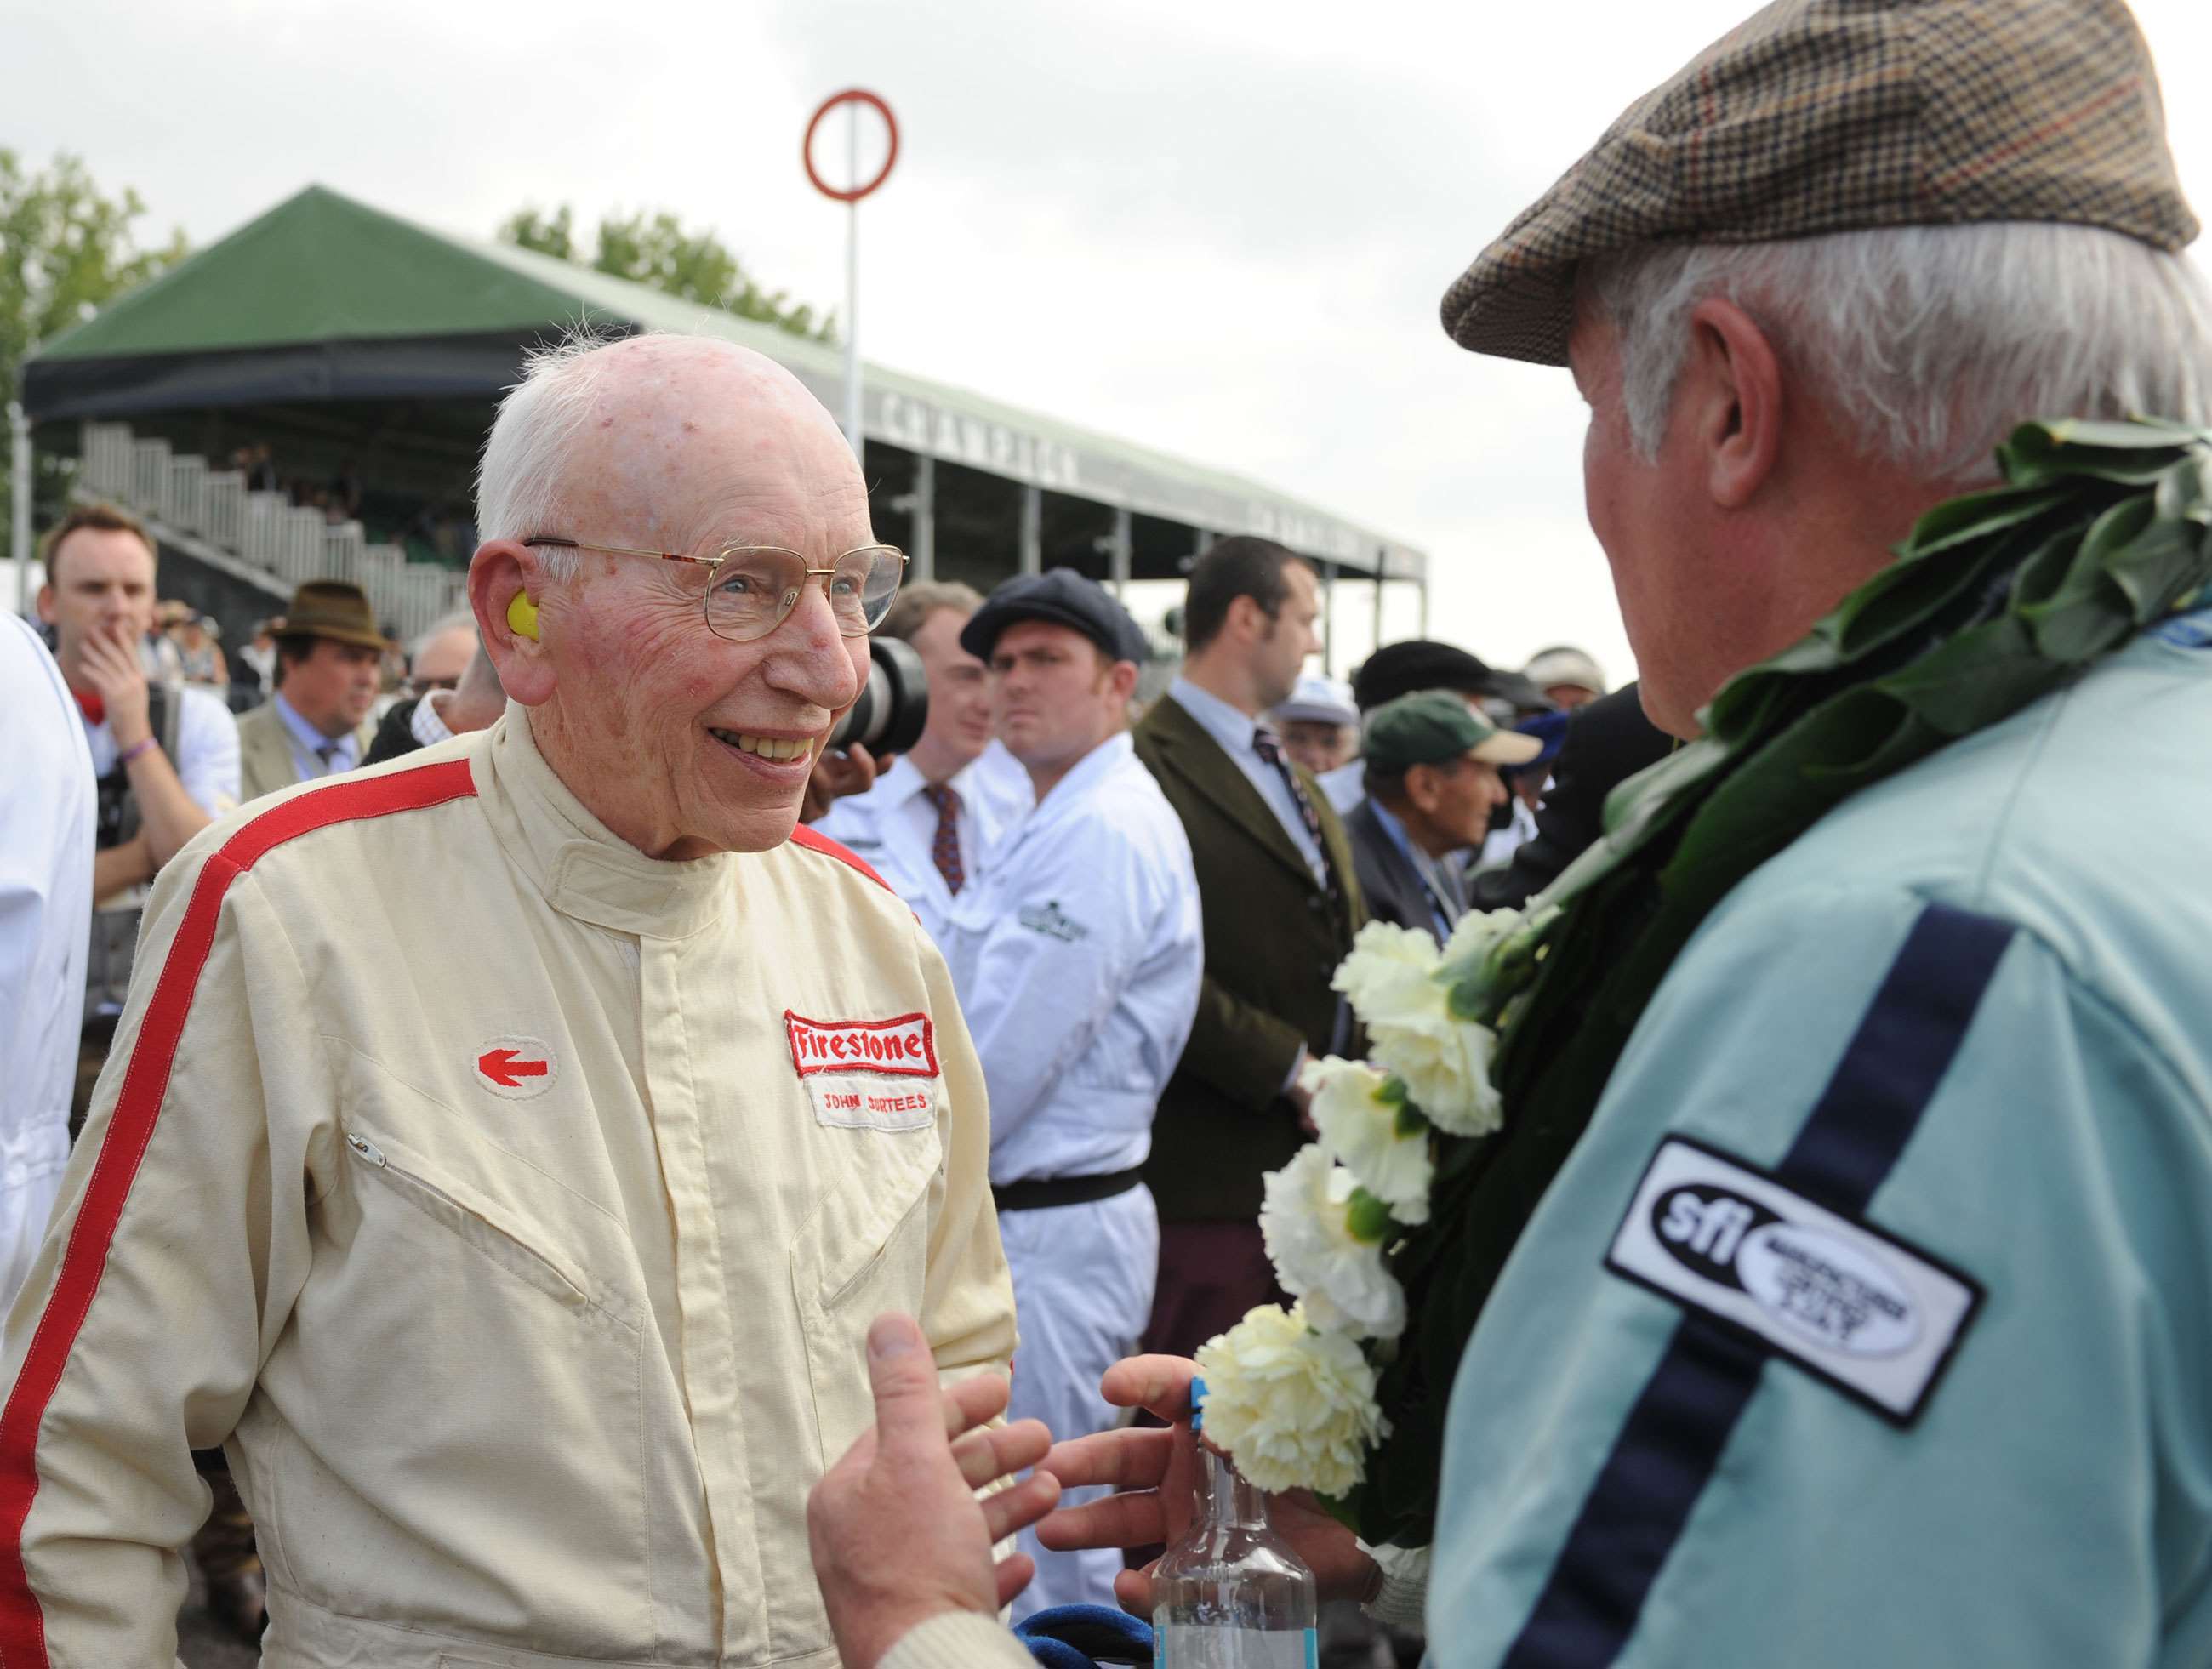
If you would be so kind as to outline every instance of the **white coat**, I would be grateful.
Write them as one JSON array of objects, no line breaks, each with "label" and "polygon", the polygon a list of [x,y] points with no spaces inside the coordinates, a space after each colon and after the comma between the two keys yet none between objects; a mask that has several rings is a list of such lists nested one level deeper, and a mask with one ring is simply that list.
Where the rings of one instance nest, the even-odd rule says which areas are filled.
[{"label": "white coat", "polygon": [[[1081,759],[999,847],[981,883],[963,892],[954,916],[954,977],[991,1092],[993,1183],[1099,1175],[1136,1168],[1147,1157],[1156,1102],[1188,1040],[1198,1004],[1204,960],[1196,875],[1182,822],[1123,733]],[[1105,1368],[1135,1349],[1151,1309],[1158,1265],[1158,1228],[1150,1192],[1140,1186],[1103,1200],[1002,1213],[1000,1220],[1023,1335],[1009,1417],[1040,1417],[1061,1438],[1103,1429],[1115,1420],[1097,1387]],[[1018,1613],[1083,1599],[1109,1603],[1119,1555],[1048,1553],[1025,1532],[1021,1545],[1038,1559],[1039,1576],[1017,1604]]]},{"label": "white coat", "polygon": [[[901,756],[865,792],[839,799],[813,828],[863,858],[911,907],[925,931],[940,947],[945,946],[956,900],[933,855],[939,814],[926,793],[928,784],[908,756]],[[996,845],[1029,811],[1035,800],[1027,775],[995,742],[981,756],[952,778],[950,785],[961,798],[957,828],[966,878],[971,883],[980,878]]]},{"label": "white coat", "polygon": [[94,776],[78,709],[53,659],[26,622],[12,617],[0,623],[0,752],[8,761],[6,788],[0,790],[0,1305],[11,1297],[28,1269],[45,1228],[69,1151],[67,1128],[79,1057],[91,914],[95,812]]}]

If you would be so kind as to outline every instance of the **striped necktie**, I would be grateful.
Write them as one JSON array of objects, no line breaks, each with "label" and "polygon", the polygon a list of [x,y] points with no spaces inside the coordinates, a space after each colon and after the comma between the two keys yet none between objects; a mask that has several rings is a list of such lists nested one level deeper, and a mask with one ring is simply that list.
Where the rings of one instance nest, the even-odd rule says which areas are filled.
[{"label": "striped necktie", "polygon": [[1322,887],[1334,913],[1341,902],[1340,890],[1318,813],[1285,754],[1276,734],[1266,725],[1257,725],[1254,730],[1253,749],[1262,762],[1274,768],[1287,786],[1303,823],[1321,858]]}]

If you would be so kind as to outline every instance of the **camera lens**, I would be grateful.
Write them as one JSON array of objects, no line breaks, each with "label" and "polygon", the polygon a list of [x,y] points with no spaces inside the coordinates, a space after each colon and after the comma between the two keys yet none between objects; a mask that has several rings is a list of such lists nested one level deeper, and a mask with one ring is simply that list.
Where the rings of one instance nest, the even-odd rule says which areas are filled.
[{"label": "camera lens", "polygon": [[871,663],[867,680],[858,699],[831,731],[827,745],[839,750],[857,743],[877,756],[908,752],[920,739],[927,725],[928,707],[927,673],[919,656],[908,644],[896,639],[877,638],[870,640]]}]

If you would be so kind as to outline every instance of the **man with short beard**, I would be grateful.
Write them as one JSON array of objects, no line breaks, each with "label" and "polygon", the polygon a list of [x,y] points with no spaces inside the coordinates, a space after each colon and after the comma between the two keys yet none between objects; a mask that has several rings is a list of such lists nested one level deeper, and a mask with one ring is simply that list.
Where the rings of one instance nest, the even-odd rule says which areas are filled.
[{"label": "man with short beard", "polygon": [[863,482],[831,418],[786,370],[726,342],[651,337],[540,354],[501,408],[484,449],[471,603],[511,703],[500,722],[377,771],[299,785],[204,832],[156,886],[127,1012],[5,1345],[13,1389],[0,1416],[0,1659],[16,1666],[169,1664],[185,1581],[177,1551],[206,1508],[190,1451],[223,1443],[257,1522],[270,1581],[267,1665],[833,1665],[838,1660],[805,1554],[806,1490],[871,1418],[866,1331],[881,1309],[918,1313],[933,1372],[955,1380],[1007,1362],[1013,1308],[987,1189],[984,1087],[940,957],[903,905],[848,853],[793,826],[813,756],[859,683],[904,559],[872,539]]}]

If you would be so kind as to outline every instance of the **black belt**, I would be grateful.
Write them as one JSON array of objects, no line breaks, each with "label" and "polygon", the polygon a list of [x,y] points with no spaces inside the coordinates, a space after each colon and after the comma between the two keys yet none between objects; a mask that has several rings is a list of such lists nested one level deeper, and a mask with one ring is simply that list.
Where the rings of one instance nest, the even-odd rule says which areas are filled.
[{"label": "black belt", "polygon": [[1060,1178],[1023,1180],[1004,1185],[993,1184],[991,1190],[997,1211],[1018,1211],[1087,1203],[1115,1196],[1136,1187],[1141,1180],[1141,1170],[1133,1168],[1114,1173]]}]

